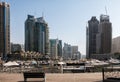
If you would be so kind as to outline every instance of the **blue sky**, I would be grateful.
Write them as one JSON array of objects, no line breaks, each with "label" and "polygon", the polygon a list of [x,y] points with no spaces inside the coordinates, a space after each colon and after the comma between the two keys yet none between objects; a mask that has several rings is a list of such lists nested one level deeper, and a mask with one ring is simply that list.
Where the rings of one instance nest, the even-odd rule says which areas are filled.
[{"label": "blue sky", "polygon": [[79,47],[79,51],[83,54],[87,53],[86,52],[86,29],[87,21],[91,19],[92,16],[96,16],[98,20],[101,14],[106,14],[105,9],[105,5],[107,9],[107,13],[110,17],[110,20],[112,24],[113,32],[113,38],[119,36],[120,36],[120,4],[119,6],[120,0],[2,0],[0,1],[5,1],[9,3],[10,4],[11,24],[11,42],[16,43],[20,43],[24,44],[24,23],[26,19],[28,14],[34,15],[36,17],[40,17],[42,16],[42,12],[44,12],[44,18],[48,24],[49,26],[50,38],[52,39],[56,38],[60,39],[64,42],[68,43],[72,45],[78,45]]}]

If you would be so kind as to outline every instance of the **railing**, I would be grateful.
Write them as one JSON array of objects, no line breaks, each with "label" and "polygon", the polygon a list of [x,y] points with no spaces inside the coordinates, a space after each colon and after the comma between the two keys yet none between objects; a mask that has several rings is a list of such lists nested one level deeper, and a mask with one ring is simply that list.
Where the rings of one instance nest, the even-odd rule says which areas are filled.
[{"label": "railing", "polygon": [[103,82],[120,82],[120,67],[106,67],[102,69]]}]

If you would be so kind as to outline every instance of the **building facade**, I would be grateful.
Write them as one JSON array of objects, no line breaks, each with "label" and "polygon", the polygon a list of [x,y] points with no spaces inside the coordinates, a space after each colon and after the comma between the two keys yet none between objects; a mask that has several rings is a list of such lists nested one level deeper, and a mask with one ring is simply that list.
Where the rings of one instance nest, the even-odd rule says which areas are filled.
[{"label": "building facade", "polygon": [[10,53],[10,5],[8,3],[4,2],[0,2],[0,56],[4,59],[6,59],[8,53],[9,55]]},{"label": "building facade", "polygon": [[112,49],[111,53],[120,53],[120,35],[119,37],[113,38],[112,41]]},{"label": "building facade", "polygon": [[34,51],[34,32],[35,24],[35,20],[34,16],[30,15],[28,15],[28,17],[26,21],[25,22],[25,51]]},{"label": "building facade", "polygon": [[65,60],[72,59],[72,48],[70,44],[64,43],[63,52],[63,59]]},{"label": "building facade", "polygon": [[[87,55],[85,56],[89,59],[90,58],[97,58],[93,56],[99,56],[95,54],[97,54],[101,55],[101,57],[103,56],[105,60],[108,56],[109,53],[110,55],[111,51],[112,37],[112,25],[110,21],[109,20],[109,16],[107,15],[101,15],[100,18],[100,22],[95,18],[97,17],[92,17],[90,21],[88,21],[88,25],[86,35],[86,45],[87,43],[86,49],[87,47],[86,52]],[[103,54],[107,54],[106,56],[104,55],[101,54]]]},{"label": "building facade", "polygon": [[50,55],[51,59],[57,59],[61,57],[62,57],[62,40],[54,39],[50,39]]},{"label": "building facade", "polygon": [[29,15],[28,16],[28,17],[26,21],[25,22],[25,51],[31,51],[40,52],[42,54],[48,55],[49,53],[49,30],[48,25],[45,21],[43,17],[37,18],[33,17],[35,16]]},{"label": "building facade", "polygon": [[62,44],[62,40],[58,40],[58,57],[63,57],[63,53]]},{"label": "building facade", "polygon": [[81,55],[79,51],[78,50],[78,46],[71,46],[72,50],[72,59],[77,60],[81,59]]},{"label": "building facade", "polygon": [[109,16],[107,15],[101,15],[100,18],[100,22],[98,28],[97,41],[96,42],[97,46],[96,50],[97,48],[97,54],[106,54],[111,53],[112,37],[112,25],[109,20]]},{"label": "building facade", "polygon": [[92,53],[93,54],[96,54],[96,36],[98,32],[98,28],[99,22],[95,16],[93,16],[88,22],[88,26],[86,30],[87,30],[86,35],[86,56],[87,58],[91,58]]},{"label": "building facade", "polygon": [[23,48],[21,44],[15,44],[11,43],[11,53],[17,53],[15,52],[19,53],[24,50],[23,49]]},{"label": "building facade", "polygon": [[73,46],[69,44],[65,43],[64,42],[63,53],[63,59],[66,60],[77,60],[81,59],[81,54],[78,50],[78,46]]}]

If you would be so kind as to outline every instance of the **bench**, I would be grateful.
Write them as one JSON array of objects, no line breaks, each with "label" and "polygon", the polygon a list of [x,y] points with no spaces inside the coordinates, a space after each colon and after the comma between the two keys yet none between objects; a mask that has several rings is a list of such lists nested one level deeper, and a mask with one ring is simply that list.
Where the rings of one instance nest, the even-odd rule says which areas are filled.
[{"label": "bench", "polygon": [[27,82],[27,78],[43,78],[44,79],[43,82],[45,82],[46,78],[45,80],[45,73],[41,72],[24,72],[23,74],[24,78],[24,82]]}]

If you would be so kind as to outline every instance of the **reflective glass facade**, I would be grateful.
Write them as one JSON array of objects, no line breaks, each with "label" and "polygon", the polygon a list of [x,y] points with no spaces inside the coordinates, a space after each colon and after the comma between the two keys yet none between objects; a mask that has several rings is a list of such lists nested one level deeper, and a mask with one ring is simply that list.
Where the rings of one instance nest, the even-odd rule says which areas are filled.
[{"label": "reflective glass facade", "polygon": [[7,54],[11,53],[10,52],[10,8],[9,4],[5,3],[6,2],[1,2],[0,5],[0,56],[4,59],[6,59]]},{"label": "reflective glass facade", "polygon": [[34,16],[28,15],[28,17],[26,21],[25,22],[25,51],[31,51],[40,52],[42,54],[47,54],[45,55],[49,54],[49,32],[47,23],[44,21],[43,17],[38,18],[34,18]]}]

